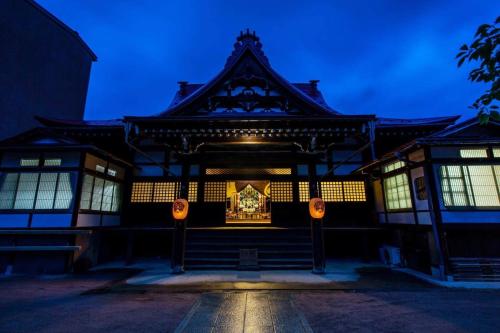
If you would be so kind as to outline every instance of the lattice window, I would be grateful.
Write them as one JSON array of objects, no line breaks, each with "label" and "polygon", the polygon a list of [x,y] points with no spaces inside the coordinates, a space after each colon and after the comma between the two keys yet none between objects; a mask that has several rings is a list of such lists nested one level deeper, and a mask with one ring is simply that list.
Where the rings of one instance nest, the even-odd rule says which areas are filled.
[{"label": "lattice window", "polygon": [[362,202],[366,201],[366,199],[365,186],[363,181],[344,181],[343,184],[344,197],[344,201],[349,202]]},{"label": "lattice window", "polygon": [[494,148],[492,149],[493,153],[493,157],[497,158],[500,157],[500,148]]},{"label": "lattice window", "polygon": [[271,182],[271,201],[274,202],[293,202],[293,191],[292,182]]},{"label": "lattice window", "polygon": [[291,168],[207,168],[205,172],[207,176],[208,175],[291,175],[292,173]]},{"label": "lattice window", "polygon": [[153,183],[151,182],[135,182],[132,187],[131,200],[132,203],[145,202],[150,202],[152,201],[153,189]]},{"label": "lattice window", "polygon": [[384,179],[384,190],[385,196],[386,206],[388,210],[407,209],[412,207],[411,196],[408,182],[408,178],[406,174],[400,174]]},{"label": "lattice window", "polygon": [[225,202],[226,200],[226,182],[207,182],[205,183],[204,194],[204,201],[207,202]]},{"label": "lattice window", "polygon": [[309,202],[310,199],[309,182],[299,182],[299,201],[302,202]]},{"label": "lattice window", "polygon": [[404,161],[397,161],[392,163],[391,163],[384,166],[383,167],[382,169],[383,173],[388,173],[388,172],[402,168],[406,165]]},{"label": "lattice window", "polygon": [[188,199],[189,202],[197,202],[198,186],[198,182],[189,182]]},{"label": "lattice window", "polygon": [[59,176],[57,189],[54,204],[54,209],[66,209],[70,208],[73,197],[73,193],[71,177],[71,173],[59,173]]},{"label": "lattice window", "polygon": [[39,164],[39,159],[37,158],[28,159],[24,158],[21,158],[20,162],[20,166],[25,167],[37,167]]},{"label": "lattice window", "polygon": [[114,187],[115,183],[111,181],[105,180],[104,184],[103,193],[102,206],[101,210],[104,211],[111,211],[111,208],[113,199]]},{"label": "lattice window", "polygon": [[38,191],[35,205],[35,209],[52,209],[53,207],[54,200],[56,189],[58,174],[56,173],[40,173],[40,181],[38,185]]},{"label": "lattice window", "polygon": [[0,175],[1,184],[0,191],[0,209],[12,209],[14,205],[16,194],[17,186],[19,175],[18,173],[8,173],[6,174]]},{"label": "lattice window", "polygon": [[90,205],[94,180],[94,176],[86,174],[84,176],[81,194],[80,205],[80,209],[90,209]]},{"label": "lattice window", "polygon": [[341,181],[323,181],[325,182],[321,182],[321,189],[322,199],[326,202],[340,202],[344,201],[343,190]]},{"label": "lattice window", "polygon": [[486,148],[473,148],[471,149],[460,149],[460,157],[465,158],[487,158],[487,152]]},{"label": "lattice window", "polygon": [[70,173],[66,172],[62,173],[11,173],[0,176],[0,209],[33,209],[38,210],[69,209],[73,198],[73,189]]},{"label": "lattice window", "polygon": [[17,188],[17,193],[16,198],[14,204],[14,209],[32,209],[34,202],[36,194],[38,181],[39,177],[39,173],[21,173],[19,177]]},{"label": "lattice window", "polygon": [[61,158],[51,158],[49,159],[45,159],[44,162],[44,166],[61,166],[62,160]]},{"label": "lattice window", "polygon": [[104,189],[104,179],[96,177],[94,182],[94,186],[93,191],[91,203],[91,210],[93,210],[100,211],[102,206],[102,201]]},{"label": "lattice window", "polygon": [[500,206],[499,194],[500,166],[488,165],[464,165],[460,166],[454,165],[448,165],[440,167],[441,182],[441,186],[444,204],[446,206],[471,206],[494,207]]},{"label": "lattice window", "polygon": [[179,187],[177,182],[158,182],[154,184],[154,187],[153,202],[172,202],[177,198],[177,194],[178,190]]}]

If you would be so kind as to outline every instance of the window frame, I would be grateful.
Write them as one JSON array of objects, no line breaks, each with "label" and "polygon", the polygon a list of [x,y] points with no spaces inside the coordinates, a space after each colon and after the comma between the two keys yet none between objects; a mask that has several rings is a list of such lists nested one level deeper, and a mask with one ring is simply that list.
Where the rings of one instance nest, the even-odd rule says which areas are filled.
[{"label": "window frame", "polygon": [[[109,215],[120,215],[123,207],[124,189],[124,183],[122,180],[108,175],[106,171],[102,173],[89,169],[84,169],[82,172],[80,191],[78,201],[78,211],[81,213],[108,214]],[[106,182],[113,182],[113,195],[114,193],[116,184],[120,185],[119,186],[119,199],[118,209],[115,211],[112,210],[115,204],[114,199],[114,194],[112,197],[109,211],[102,210],[104,199],[105,186]],[[90,191],[89,204],[89,208],[81,208],[82,200],[83,186],[84,180],[86,175],[93,177],[92,180],[92,185]],[[100,201],[100,209],[98,210],[92,209],[94,193],[96,178],[102,179],[102,191]]]},{"label": "window frame", "polygon": [[[492,162],[488,163],[469,163],[472,161],[468,161],[468,163],[444,163],[437,166],[437,171],[436,173],[439,181],[437,185],[439,188],[441,208],[445,210],[458,211],[496,211],[500,210],[500,171],[497,176],[495,170],[495,166],[500,168],[500,164]],[[477,199],[475,196],[473,188],[469,194],[467,187],[471,185],[471,177],[468,168],[472,166],[486,166],[491,168],[493,177],[493,181],[495,184],[499,205],[495,206],[478,206],[475,204]],[[445,203],[445,193],[443,190],[443,182],[444,178],[442,172],[442,167],[451,167],[455,166],[460,168],[462,184],[463,184],[465,192],[464,192],[466,200],[468,204],[461,206],[456,206],[452,205],[448,206]],[[469,197],[471,195],[475,205],[470,205],[471,201]],[[467,168],[467,176],[463,169],[463,168]],[[448,186],[450,186],[449,182]]]},{"label": "window frame", "polygon": [[[0,170],[0,175],[15,174],[17,175],[12,206],[11,208],[1,208],[0,213],[12,213],[16,214],[29,213],[33,214],[44,213],[67,213],[72,211],[74,207],[77,194],[77,189],[78,173],[75,169],[70,170],[59,168],[57,170],[46,168],[43,169],[38,167],[21,167],[13,169],[12,168]],[[35,187],[35,191],[31,208],[22,208],[16,209],[15,206],[18,195],[20,178],[22,174],[36,174],[37,178]],[[40,189],[41,175],[43,174],[57,174],[53,198],[52,199],[52,208],[36,208]],[[55,208],[60,180],[61,174],[68,174],[72,193],[72,198],[67,208]]]},{"label": "window frame", "polygon": [[[386,212],[390,213],[403,212],[410,212],[414,211],[414,205],[415,205],[410,182],[411,182],[411,178],[408,174],[406,170],[406,166],[400,168],[392,170],[384,174],[381,181],[383,192],[384,201],[384,205]],[[406,179],[406,184],[408,196],[408,200],[410,201],[410,206],[402,208],[389,208],[388,198],[387,191],[388,190],[386,181],[397,176],[404,176]],[[399,198],[398,196],[398,201],[400,201]]]}]

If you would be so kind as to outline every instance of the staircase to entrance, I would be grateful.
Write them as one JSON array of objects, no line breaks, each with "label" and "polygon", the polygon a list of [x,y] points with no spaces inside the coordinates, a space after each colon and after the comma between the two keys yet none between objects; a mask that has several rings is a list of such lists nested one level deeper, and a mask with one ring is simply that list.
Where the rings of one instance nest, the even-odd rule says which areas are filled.
[{"label": "staircase to entrance", "polygon": [[310,229],[306,228],[247,227],[216,227],[214,228],[188,228],[186,236],[185,266],[187,270],[235,269],[246,270],[257,269],[261,270],[312,269],[312,247],[310,233]]}]

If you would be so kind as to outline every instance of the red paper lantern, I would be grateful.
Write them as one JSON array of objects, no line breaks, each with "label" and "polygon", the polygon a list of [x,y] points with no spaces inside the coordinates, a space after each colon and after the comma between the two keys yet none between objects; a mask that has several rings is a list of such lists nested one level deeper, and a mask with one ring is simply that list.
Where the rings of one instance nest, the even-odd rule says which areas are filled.
[{"label": "red paper lantern", "polygon": [[309,212],[311,217],[316,219],[320,219],[324,217],[325,211],[325,205],[324,201],[320,198],[312,198],[309,203]]},{"label": "red paper lantern", "polygon": [[187,200],[183,199],[177,199],[173,202],[172,209],[172,215],[174,219],[178,220],[182,220],[186,218],[188,214],[189,206],[189,204]]}]

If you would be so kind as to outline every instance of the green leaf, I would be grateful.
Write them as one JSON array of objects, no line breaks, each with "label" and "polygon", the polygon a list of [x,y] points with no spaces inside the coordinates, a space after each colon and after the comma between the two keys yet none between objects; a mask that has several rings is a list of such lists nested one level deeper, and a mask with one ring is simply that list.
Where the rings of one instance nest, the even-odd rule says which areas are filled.
[{"label": "green leaf", "polygon": [[494,121],[499,121],[500,119],[500,113],[497,111],[493,111],[495,110],[491,111],[490,110],[490,115],[491,119],[496,120]]},{"label": "green leaf", "polygon": [[458,62],[457,67],[461,67],[464,62],[466,58],[465,57],[461,58]]},{"label": "green leaf", "polygon": [[486,125],[488,123],[489,119],[489,115],[487,114],[480,114],[479,117],[479,124],[482,125]]},{"label": "green leaf", "polygon": [[480,35],[484,36],[485,35],[487,30],[490,26],[489,24],[481,24],[483,25],[479,26],[475,35],[476,36]]}]

